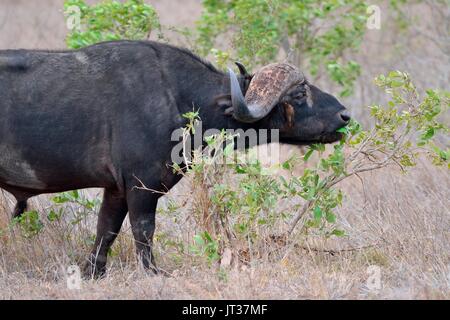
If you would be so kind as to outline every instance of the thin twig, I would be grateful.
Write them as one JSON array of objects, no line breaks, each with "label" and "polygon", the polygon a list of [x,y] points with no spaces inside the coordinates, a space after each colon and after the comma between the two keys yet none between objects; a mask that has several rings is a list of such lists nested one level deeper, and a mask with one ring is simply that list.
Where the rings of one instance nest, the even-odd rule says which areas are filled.
[{"label": "thin twig", "polygon": [[364,250],[369,248],[378,247],[380,243],[380,240],[376,243],[367,245],[359,247],[353,247],[335,250],[331,249],[326,249],[312,248],[309,246],[305,246],[299,245],[297,244],[293,246],[296,248],[301,249],[309,251],[324,253],[327,253],[333,255],[341,253],[350,252],[352,252]]},{"label": "thin twig", "polygon": [[[144,183],[138,178],[133,174],[133,177],[142,185],[140,186],[135,186],[131,189],[136,190],[134,189],[141,190],[149,191],[151,192],[160,194],[165,195],[167,195],[168,191],[161,191],[154,189],[153,189],[146,187]],[[166,188],[167,190],[167,187]]]}]

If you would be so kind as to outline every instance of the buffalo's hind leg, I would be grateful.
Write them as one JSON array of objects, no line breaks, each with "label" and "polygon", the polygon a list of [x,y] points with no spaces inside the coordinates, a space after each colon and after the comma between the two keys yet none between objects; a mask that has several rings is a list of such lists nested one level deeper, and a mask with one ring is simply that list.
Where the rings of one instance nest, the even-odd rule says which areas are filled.
[{"label": "buffalo's hind leg", "polygon": [[127,213],[127,203],[125,198],[118,192],[109,190],[105,190],[102,205],[99,214],[97,225],[97,233],[95,243],[93,249],[85,266],[83,271],[85,277],[90,278],[92,277],[97,278],[101,277],[105,274],[106,270],[107,254],[121,228],[122,224]]},{"label": "buffalo's hind leg", "polygon": [[27,208],[27,200],[29,199],[17,199],[17,202],[13,211],[12,215],[13,219],[16,218],[20,217],[26,210]]}]

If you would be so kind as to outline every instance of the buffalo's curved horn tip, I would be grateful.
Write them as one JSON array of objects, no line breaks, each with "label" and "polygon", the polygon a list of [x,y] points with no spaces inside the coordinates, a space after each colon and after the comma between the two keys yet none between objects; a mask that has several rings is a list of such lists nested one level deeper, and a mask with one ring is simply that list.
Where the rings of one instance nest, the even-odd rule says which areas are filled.
[{"label": "buffalo's curved horn tip", "polygon": [[243,95],[241,89],[239,82],[236,75],[232,69],[228,68],[230,78],[231,96],[233,111],[233,116],[236,120],[244,122],[254,122],[253,118],[249,111]]},{"label": "buffalo's curved horn tip", "polygon": [[244,65],[237,61],[235,63],[236,65],[239,69],[241,75],[246,76],[244,77],[250,76],[246,69]]}]

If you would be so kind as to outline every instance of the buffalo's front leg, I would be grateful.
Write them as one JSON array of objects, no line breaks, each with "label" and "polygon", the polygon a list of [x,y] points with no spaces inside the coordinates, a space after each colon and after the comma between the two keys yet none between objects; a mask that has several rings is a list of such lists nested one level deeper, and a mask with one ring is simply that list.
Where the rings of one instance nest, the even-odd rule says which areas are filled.
[{"label": "buffalo's front leg", "polygon": [[156,210],[158,197],[150,192],[136,189],[131,189],[128,194],[127,199],[129,210],[129,217],[132,230],[136,245],[136,249],[138,257],[142,262],[145,268],[151,270],[155,273],[157,273],[157,269],[155,263],[152,251],[153,237],[155,229],[155,212]]},{"label": "buffalo's front leg", "polygon": [[87,277],[93,277],[97,278],[103,276],[106,270],[107,255],[108,251],[119,233],[121,227],[128,210],[126,200],[123,196],[116,192],[108,190],[105,190],[104,196],[98,219],[97,228],[97,233],[94,247],[84,268],[84,275]]}]

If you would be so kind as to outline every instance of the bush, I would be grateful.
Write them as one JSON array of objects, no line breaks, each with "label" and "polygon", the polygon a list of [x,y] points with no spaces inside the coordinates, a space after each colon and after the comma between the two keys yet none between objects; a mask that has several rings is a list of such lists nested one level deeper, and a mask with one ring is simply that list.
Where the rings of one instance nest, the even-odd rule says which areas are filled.
[{"label": "bush", "polygon": [[[361,0],[349,0],[339,1],[331,0],[321,1],[275,0],[271,1],[261,0],[238,0],[234,1],[216,0],[205,0],[203,14],[198,22],[196,42],[197,49],[203,56],[212,53],[219,65],[223,66],[231,59],[237,59],[251,66],[267,64],[281,58],[286,58],[296,65],[309,71],[313,77],[326,72],[331,79],[342,87],[341,96],[348,96],[352,94],[353,84],[360,73],[360,67],[358,63],[348,58],[348,53],[358,49],[367,30],[366,23],[369,14],[367,10],[368,4]],[[398,10],[403,1],[389,1],[393,11]],[[227,45],[232,42],[232,49]],[[220,45],[227,42],[226,46]]]},{"label": "bush", "polygon": [[[67,21],[75,21],[73,28],[68,35],[66,40],[68,48],[79,48],[104,41],[121,40],[141,40],[149,38],[152,31],[159,30],[159,36],[162,37],[159,20],[156,11],[142,0],[129,0],[123,3],[113,0],[105,0],[98,4],[90,6],[83,0],[65,0],[64,7]],[[74,25],[79,22],[79,25]]]},{"label": "bush", "polygon": [[[191,177],[192,207],[190,216],[194,217],[195,229],[199,231],[194,238],[194,253],[203,257],[210,263],[218,260],[226,248],[231,248],[234,256],[243,262],[248,262],[250,253],[255,257],[261,256],[267,249],[260,249],[274,244],[283,247],[289,242],[300,243],[306,234],[312,233],[326,237],[346,235],[340,228],[335,210],[346,198],[337,185],[345,179],[369,171],[381,169],[387,166],[396,166],[404,172],[415,165],[419,157],[426,156],[436,165],[445,165],[449,166],[450,150],[440,149],[435,141],[436,134],[448,134],[448,127],[438,121],[439,116],[446,112],[450,106],[450,93],[427,89],[422,99],[406,72],[395,71],[375,78],[375,84],[386,91],[390,98],[387,108],[376,105],[369,107],[375,124],[373,128],[364,131],[355,120],[339,131],[343,133],[343,139],[333,146],[333,152],[324,156],[325,146],[319,144],[310,146],[301,160],[293,158],[271,168],[264,168],[259,161],[247,156],[234,154],[232,147],[233,136],[227,135],[225,131],[206,139],[208,152],[195,151],[184,172],[181,167],[173,166],[176,172]],[[295,163],[307,162],[314,152],[321,154],[319,162],[313,167],[305,169],[300,176],[294,174]],[[189,113],[189,124],[185,129],[185,139],[188,139],[198,119],[197,113]],[[284,171],[284,175],[267,174],[274,169]],[[177,215],[178,206],[173,206],[173,214]],[[282,206],[287,200],[289,205]]]}]

